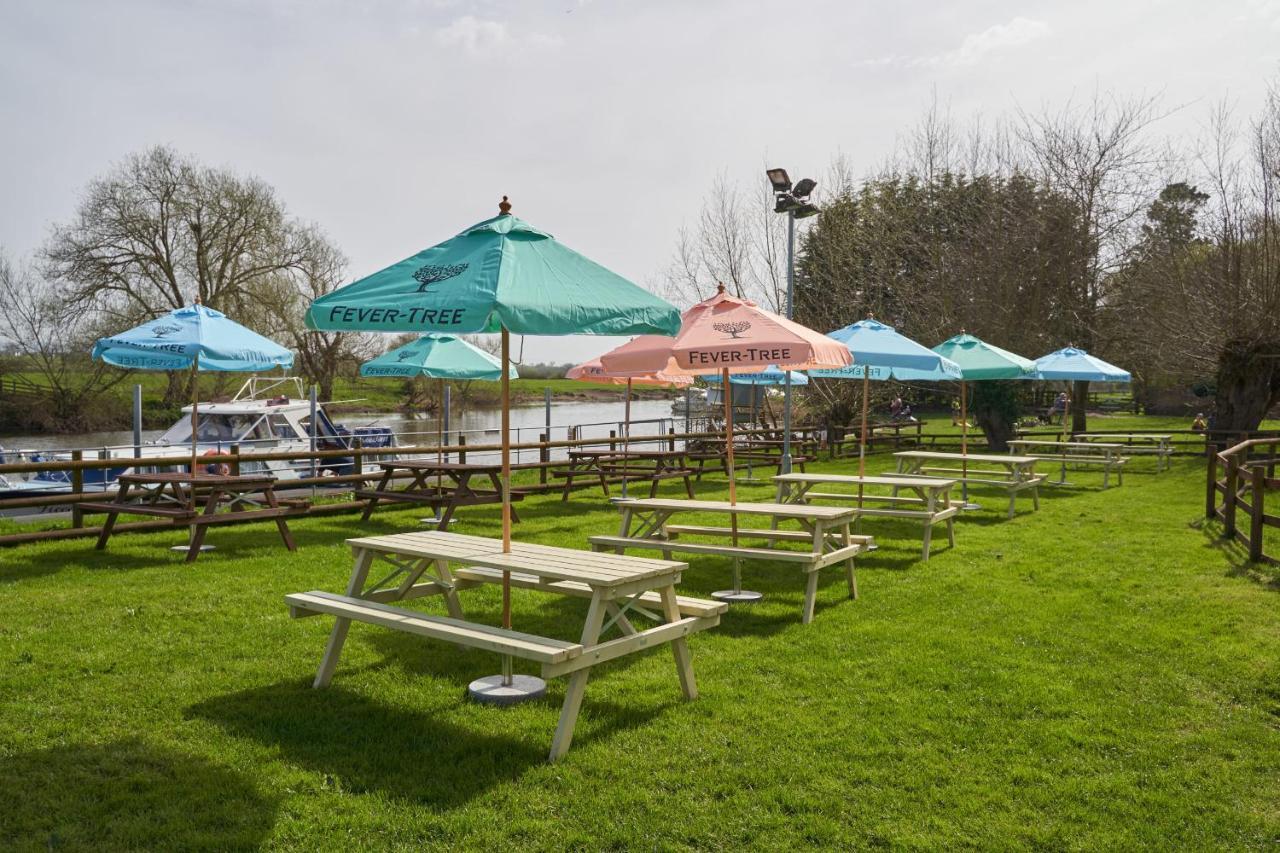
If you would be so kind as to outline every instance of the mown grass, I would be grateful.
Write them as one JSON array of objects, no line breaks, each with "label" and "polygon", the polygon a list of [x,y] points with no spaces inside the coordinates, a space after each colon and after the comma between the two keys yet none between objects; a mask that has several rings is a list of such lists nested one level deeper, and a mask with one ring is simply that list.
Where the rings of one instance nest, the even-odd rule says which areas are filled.
[{"label": "mown grass", "polygon": [[[816,621],[800,626],[801,581],[791,566],[748,566],[745,580],[768,595],[762,604],[731,609],[719,628],[691,640],[701,698],[683,703],[666,649],[599,667],[592,676],[573,748],[562,764],[544,763],[565,683],[553,682],[548,700],[505,711],[476,707],[462,697],[468,679],[495,671],[496,657],[356,625],[331,689],[308,688],[330,625],[328,619],[289,620],[282,595],[314,588],[341,591],[349,569],[348,536],[416,529],[419,510],[384,510],[363,526],[350,516],[296,522],[297,554],[284,552],[270,523],[212,531],[219,548],[188,567],[166,549],[183,534],[120,535],[103,554],[82,540],[0,552],[0,849],[280,848],[701,849],[844,847],[1232,848],[1274,846],[1280,839],[1280,589],[1275,572],[1244,564],[1239,550],[1202,526],[1203,472],[1193,459],[1157,477],[1144,459],[1117,489],[1046,490],[1040,511],[1006,521],[997,495],[958,523],[957,544],[921,564],[917,526],[868,523],[884,547],[859,560],[860,600],[849,601],[836,570],[821,585]],[[565,506],[555,496],[524,501],[518,538],[581,548],[588,533],[614,530],[617,514],[597,494],[581,493]],[[515,592],[515,624],[525,630],[576,638],[585,604]],[[729,567],[721,560],[694,557],[681,591],[704,595],[725,585]],[[497,511],[486,507],[460,511],[458,532],[496,535]],[[499,594],[490,588],[463,594],[469,617],[497,622]],[[707,478],[699,493],[723,497],[724,480]],[[765,499],[768,485],[746,484],[743,499]],[[819,470],[848,470],[848,461],[816,465]],[[1073,479],[1095,487],[1100,478],[1084,472]]]}]

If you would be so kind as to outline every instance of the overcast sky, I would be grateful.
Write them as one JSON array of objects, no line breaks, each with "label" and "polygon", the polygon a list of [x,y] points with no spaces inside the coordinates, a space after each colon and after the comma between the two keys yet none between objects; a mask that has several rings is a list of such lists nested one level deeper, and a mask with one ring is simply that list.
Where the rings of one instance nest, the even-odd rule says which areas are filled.
[{"label": "overcast sky", "polygon": [[[321,224],[350,257],[352,278],[368,274],[494,214],[501,194],[511,195],[515,213],[633,281],[652,285],[668,262],[679,226],[696,216],[701,196],[720,170],[745,180],[760,172],[764,161],[819,178],[834,154],[842,152],[859,172],[879,164],[937,94],[955,116],[994,115],[1105,90],[1164,93],[1167,103],[1188,105],[1163,123],[1170,134],[1195,133],[1211,104],[1227,96],[1251,112],[1280,66],[1280,0],[1001,0],[910,2],[698,0],[205,0],[0,0],[0,245],[21,258],[41,244],[51,224],[70,217],[82,186],[128,153],[162,142],[210,163],[256,174],[275,186],[293,214]],[[618,339],[528,339],[526,359],[582,360],[616,344]]]}]

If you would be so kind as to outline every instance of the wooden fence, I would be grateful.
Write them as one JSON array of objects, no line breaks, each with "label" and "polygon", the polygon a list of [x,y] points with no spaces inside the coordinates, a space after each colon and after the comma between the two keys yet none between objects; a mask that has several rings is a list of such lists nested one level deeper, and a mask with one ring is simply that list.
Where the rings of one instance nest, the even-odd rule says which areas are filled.
[{"label": "wooden fence", "polygon": [[1276,468],[1280,458],[1280,438],[1256,438],[1243,441],[1217,453],[1209,453],[1206,483],[1206,519],[1222,521],[1224,537],[1237,539],[1247,546],[1250,561],[1280,564],[1280,556],[1265,553],[1264,531],[1268,527],[1280,527],[1280,516],[1266,513],[1266,500],[1268,492],[1280,490],[1280,480],[1276,476]]}]

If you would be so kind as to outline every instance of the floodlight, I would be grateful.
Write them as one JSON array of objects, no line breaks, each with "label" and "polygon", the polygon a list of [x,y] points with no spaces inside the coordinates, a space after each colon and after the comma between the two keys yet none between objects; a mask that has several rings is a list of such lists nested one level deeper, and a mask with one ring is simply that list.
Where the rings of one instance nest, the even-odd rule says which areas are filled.
[{"label": "floodlight", "polygon": [[793,194],[798,198],[805,198],[809,196],[816,187],[816,183],[813,179],[805,178],[796,183],[793,190]]},{"label": "floodlight", "polygon": [[783,193],[789,191],[792,185],[786,170],[780,169],[767,169],[766,174],[771,183],[773,189],[775,193]]}]

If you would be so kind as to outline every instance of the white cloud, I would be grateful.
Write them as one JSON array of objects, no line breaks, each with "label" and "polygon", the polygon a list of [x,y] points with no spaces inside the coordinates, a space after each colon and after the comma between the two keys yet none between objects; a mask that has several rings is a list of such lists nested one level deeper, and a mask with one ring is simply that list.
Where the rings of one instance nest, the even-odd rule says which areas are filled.
[{"label": "white cloud", "polygon": [[439,44],[449,47],[458,47],[469,53],[479,55],[526,46],[536,48],[554,48],[562,44],[559,37],[538,32],[532,32],[523,36],[514,36],[506,21],[479,18],[472,15],[466,15],[454,20],[450,24],[436,32],[436,39]]},{"label": "white cloud", "polygon": [[481,19],[471,15],[466,15],[455,20],[447,26],[437,32],[436,37],[438,42],[447,46],[459,46],[472,53],[479,53],[505,46],[510,43],[511,39],[506,22]]},{"label": "white cloud", "polygon": [[1048,36],[1052,30],[1046,22],[1018,16],[1005,23],[991,26],[980,32],[967,35],[957,48],[940,54],[925,56],[892,55],[863,60],[857,64],[864,67],[878,67],[892,65],[915,67],[960,67],[977,65],[994,52],[1026,44]]}]

